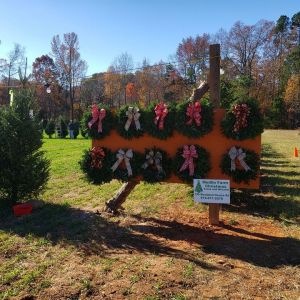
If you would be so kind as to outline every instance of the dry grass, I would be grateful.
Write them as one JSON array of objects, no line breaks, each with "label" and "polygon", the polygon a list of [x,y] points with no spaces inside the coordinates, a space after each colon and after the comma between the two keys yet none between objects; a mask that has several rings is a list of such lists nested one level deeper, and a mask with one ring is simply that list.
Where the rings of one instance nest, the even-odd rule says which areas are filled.
[{"label": "dry grass", "polygon": [[300,276],[299,183],[300,179],[299,160],[292,157],[293,146],[300,146],[300,137],[296,131],[266,131],[263,136],[263,192],[252,194],[237,191],[233,193],[233,205],[228,206],[222,213],[223,227],[211,227],[207,226],[207,206],[192,203],[191,189],[187,185],[165,184],[139,184],[124,205],[125,213],[115,217],[96,213],[121,185],[117,181],[101,186],[90,186],[82,177],[77,163],[83,149],[89,147],[90,140],[45,140],[44,148],[52,162],[51,177],[47,190],[32,215],[15,219],[9,211],[2,211],[0,223],[0,299],[182,299],[298,299],[300,292]]}]

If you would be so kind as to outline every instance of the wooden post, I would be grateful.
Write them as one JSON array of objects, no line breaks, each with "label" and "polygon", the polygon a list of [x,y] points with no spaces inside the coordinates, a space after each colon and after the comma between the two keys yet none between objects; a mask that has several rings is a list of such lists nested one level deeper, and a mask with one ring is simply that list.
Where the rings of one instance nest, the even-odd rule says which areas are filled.
[{"label": "wooden post", "polygon": [[214,45],[210,45],[209,51],[210,59],[210,64],[209,81],[210,95],[210,99],[215,108],[219,108],[220,106],[220,44],[212,44]]},{"label": "wooden post", "polygon": [[108,212],[115,214],[121,206],[126,200],[127,197],[135,187],[138,183],[137,181],[131,181],[124,183],[114,196],[109,200],[106,203],[105,211]]},{"label": "wooden post", "polygon": [[[210,100],[215,108],[219,108],[220,106],[220,44],[214,44],[209,46],[210,65],[209,80]],[[209,204],[209,224],[214,225],[219,225],[220,204]]]}]

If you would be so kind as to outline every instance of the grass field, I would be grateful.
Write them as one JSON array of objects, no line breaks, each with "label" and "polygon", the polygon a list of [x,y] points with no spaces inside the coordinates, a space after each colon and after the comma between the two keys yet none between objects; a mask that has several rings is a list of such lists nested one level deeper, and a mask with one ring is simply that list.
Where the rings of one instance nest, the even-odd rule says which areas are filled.
[{"label": "grass field", "polygon": [[185,185],[169,184],[139,184],[125,203],[123,213],[113,217],[101,212],[106,200],[110,198],[121,185],[116,181],[100,186],[94,186],[87,183],[81,174],[78,163],[83,149],[90,147],[90,141],[85,139],[71,140],[45,139],[44,149],[51,162],[51,177],[47,189],[38,202],[32,215],[16,219],[9,210],[0,211],[0,299],[174,299],[300,299],[300,160],[293,157],[293,147],[300,147],[300,136],[298,131],[267,130],[263,135],[262,172],[262,191],[252,193],[237,191],[232,192],[232,205],[224,207],[221,216],[223,223],[221,227],[207,226],[207,206],[193,203],[191,188]]}]

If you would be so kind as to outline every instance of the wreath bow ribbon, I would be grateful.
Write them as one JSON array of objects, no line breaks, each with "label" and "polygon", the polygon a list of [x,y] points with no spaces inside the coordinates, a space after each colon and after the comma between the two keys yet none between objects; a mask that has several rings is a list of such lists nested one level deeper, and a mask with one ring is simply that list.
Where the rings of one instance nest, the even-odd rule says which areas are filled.
[{"label": "wreath bow ribbon", "polygon": [[130,163],[130,159],[133,157],[133,153],[132,149],[128,149],[126,152],[122,149],[119,149],[117,155],[116,153],[117,160],[111,168],[113,172],[117,169],[122,162],[123,160],[125,163],[125,165],[127,170],[128,176],[132,176],[133,175],[132,170]]},{"label": "wreath bow ribbon", "polygon": [[192,125],[193,121],[194,120],[197,126],[200,126],[201,124],[201,113],[200,115],[201,109],[201,105],[198,101],[193,104],[194,103],[190,103],[187,108],[186,114],[190,119],[185,123],[188,125]]},{"label": "wreath bow ribbon", "polygon": [[91,128],[98,120],[98,132],[101,133],[102,133],[103,128],[102,127],[102,120],[105,118],[106,114],[106,110],[102,108],[100,111],[97,106],[97,105],[94,104],[92,107],[92,120],[88,123],[88,127]]},{"label": "wreath bow ribbon", "polygon": [[157,169],[159,173],[161,173],[163,172],[162,163],[162,156],[161,152],[157,151],[155,154],[152,150],[146,155],[146,161],[142,166],[143,169],[147,169],[149,166],[154,164]]},{"label": "wreath bow ribbon", "polygon": [[244,103],[245,104],[238,104],[234,105],[232,111],[236,119],[236,120],[233,127],[233,131],[236,133],[237,133],[242,129],[247,127],[248,125],[248,118],[250,114],[250,109],[248,105]]},{"label": "wreath bow ribbon", "polygon": [[229,151],[228,154],[231,160],[231,171],[235,171],[236,169],[236,165],[235,160],[238,159],[241,165],[244,169],[246,171],[250,170],[251,169],[244,160],[246,157],[246,152],[245,154],[241,148],[237,149],[237,148],[233,146]]},{"label": "wreath bow ribbon", "polygon": [[125,124],[124,128],[127,132],[128,131],[131,124],[134,119],[135,125],[137,130],[141,130],[141,127],[139,119],[141,115],[139,111],[139,108],[135,107],[129,107],[127,111],[126,112],[127,118],[128,118]]},{"label": "wreath bow ribbon", "polygon": [[193,176],[194,174],[195,165],[194,164],[194,158],[198,158],[198,155],[196,149],[194,145],[189,146],[184,144],[182,157],[186,159],[185,160],[180,169],[179,172],[181,172],[189,168],[189,176]]},{"label": "wreath bow ribbon", "polygon": [[159,124],[158,125],[159,130],[163,130],[164,128],[164,120],[168,113],[168,109],[167,105],[163,103],[160,103],[155,106],[154,111],[156,116],[154,120],[155,125]]},{"label": "wreath bow ribbon", "polygon": [[104,150],[100,147],[93,147],[91,151],[91,159],[92,157],[91,166],[92,168],[96,168],[98,169],[102,168],[102,160],[105,156],[105,154]]}]

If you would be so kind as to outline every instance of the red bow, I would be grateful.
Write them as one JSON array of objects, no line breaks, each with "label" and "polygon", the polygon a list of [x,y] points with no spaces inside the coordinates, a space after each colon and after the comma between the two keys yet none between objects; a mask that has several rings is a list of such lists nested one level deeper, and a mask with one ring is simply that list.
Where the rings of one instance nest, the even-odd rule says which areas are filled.
[{"label": "red bow", "polygon": [[201,124],[201,114],[200,116],[201,109],[201,105],[198,101],[193,104],[194,103],[190,103],[187,108],[186,114],[190,119],[185,123],[188,125],[192,125],[193,121],[194,120],[197,126],[200,126]]},{"label": "red bow", "polygon": [[156,116],[154,120],[155,125],[159,124],[158,125],[159,130],[163,130],[164,128],[164,120],[168,113],[168,109],[167,105],[161,102],[162,103],[157,104],[154,109]]},{"label": "red bow", "polygon": [[91,166],[92,168],[96,168],[98,169],[102,168],[102,160],[105,156],[105,154],[104,150],[100,147],[93,147],[91,151],[91,155],[92,159]]},{"label": "red bow", "polygon": [[181,172],[189,168],[189,176],[193,176],[194,174],[194,168],[195,170],[194,162],[193,158],[198,158],[198,155],[196,149],[194,145],[189,146],[184,144],[182,157],[186,159],[185,160],[180,169],[179,172]]},{"label": "red bow", "polygon": [[96,123],[98,120],[98,132],[101,133],[102,133],[102,120],[105,118],[106,114],[106,110],[104,109],[102,109],[99,111],[98,107],[95,103],[92,107],[92,120],[88,123],[88,127],[91,128],[95,122]]},{"label": "red bow", "polygon": [[248,105],[244,103],[245,104],[238,104],[234,105],[232,111],[235,116],[236,120],[234,126],[233,125],[233,130],[236,134],[237,133],[242,129],[247,127],[248,125],[248,118],[250,114],[250,109]]}]

